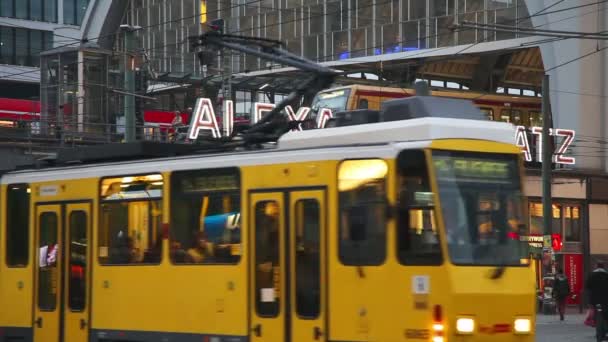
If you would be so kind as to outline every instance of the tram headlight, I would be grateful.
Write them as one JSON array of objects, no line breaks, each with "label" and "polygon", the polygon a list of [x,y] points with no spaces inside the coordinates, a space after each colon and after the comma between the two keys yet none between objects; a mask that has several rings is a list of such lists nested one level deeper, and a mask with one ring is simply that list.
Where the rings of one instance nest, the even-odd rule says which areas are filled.
[{"label": "tram headlight", "polygon": [[475,326],[475,322],[473,318],[458,318],[456,322],[456,329],[459,334],[471,334],[474,332]]},{"label": "tram headlight", "polygon": [[520,334],[527,334],[531,332],[531,323],[530,319],[526,318],[516,318],[514,322],[514,329],[515,333]]}]

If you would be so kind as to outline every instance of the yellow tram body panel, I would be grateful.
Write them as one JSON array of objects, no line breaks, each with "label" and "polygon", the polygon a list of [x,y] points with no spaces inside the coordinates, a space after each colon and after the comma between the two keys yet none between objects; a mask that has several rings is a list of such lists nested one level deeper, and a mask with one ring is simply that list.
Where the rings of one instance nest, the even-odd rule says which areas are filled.
[{"label": "yellow tram body panel", "polygon": [[[14,268],[0,263],[0,298],[2,306],[11,310],[0,310],[0,327],[30,328],[34,341],[57,342],[60,337],[69,342],[100,341],[107,339],[158,341],[167,336],[170,340],[214,338],[238,341],[487,341],[533,341],[535,304],[534,270],[528,265],[490,266],[452,263],[442,208],[453,204],[439,200],[434,151],[478,152],[515,156],[520,150],[506,143],[459,137],[452,139],[438,139],[414,144],[345,148],[344,155],[321,148],[310,151],[272,151],[240,155],[249,162],[223,165],[238,169],[241,224],[240,246],[229,246],[231,257],[239,256],[240,260],[233,264],[181,264],[174,262],[171,234],[176,213],[172,206],[174,173],[191,169],[206,169],[206,163],[223,164],[222,157],[193,157],[189,167],[180,166],[185,159],[164,162],[142,161],[140,166],[107,165],[99,167],[99,176],[85,178],[77,171],[54,180],[37,181],[45,170],[32,173],[29,237],[30,253],[28,267]],[[430,179],[429,190],[420,192],[420,199],[435,203],[429,215],[442,260],[434,265],[405,265],[399,257],[400,227],[394,212],[377,224],[386,235],[382,243],[385,253],[369,264],[355,265],[366,253],[343,256],[340,245],[345,234],[356,234],[343,229],[342,188],[355,186],[339,180],[342,165],[349,160],[375,160],[364,171],[381,165],[386,178],[384,197],[392,209],[399,203],[400,166],[403,161],[397,155],[402,148],[422,151]],[[105,265],[100,261],[107,257],[107,236],[102,236],[103,202],[101,196],[104,178],[159,174],[160,207],[145,220],[158,219],[153,235],[161,236],[162,254],[159,262],[142,265]],[[87,229],[86,298],[79,310],[70,310],[69,296],[61,294],[57,305],[63,317],[39,309],[36,282],[47,276],[36,271],[40,257],[39,214],[45,211],[57,213],[60,221],[59,245],[66,243],[71,231],[70,213],[84,212],[90,225]],[[306,250],[301,229],[308,229],[300,219],[316,216],[317,237],[306,242],[315,242],[319,253],[317,309],[312,311],[305,305],[308,297],[300,298],[298,253]],[[266,270],[258,260],[258,235],[264,227],[256,221],[260,210],[273,209],[278,211],[278,257],[282,264]],[[530,331],[519,334],[514,331],[517,318],[531,325]],[[271,274],[273,282],[258,286],[258,274]],[[0,250],[4,256],[6,223],[3,219]],[[0,203],[7,203],[7,185],[3,183]],[[409,220],[423,223],[423,216],[407,215]],[[62,328],[47,330],[47,324],[64,324]],[[1,217],[7,217],[7,207],[2,204]],[[68,291],[68,284],[56,291]],[[42,328],[36,320],[43,316]]]}]

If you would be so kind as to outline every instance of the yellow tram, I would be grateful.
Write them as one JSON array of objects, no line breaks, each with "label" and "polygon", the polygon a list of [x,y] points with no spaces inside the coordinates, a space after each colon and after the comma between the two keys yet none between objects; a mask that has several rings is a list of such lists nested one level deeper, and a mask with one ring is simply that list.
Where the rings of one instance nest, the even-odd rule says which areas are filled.
[{"label": "yellow tram", "polygon": [[520,150],[513,145],[514,129],[508,123],[426,117],[417,119],[287,133],[272,147],[257,150],[89,163],[9,172],[1,177],[0,282],[0,341],[73,342],[96,341],[434,341],[533,341],[535,321],[534,272],[527,259],[527,246],[518,239],[524,228]]}]

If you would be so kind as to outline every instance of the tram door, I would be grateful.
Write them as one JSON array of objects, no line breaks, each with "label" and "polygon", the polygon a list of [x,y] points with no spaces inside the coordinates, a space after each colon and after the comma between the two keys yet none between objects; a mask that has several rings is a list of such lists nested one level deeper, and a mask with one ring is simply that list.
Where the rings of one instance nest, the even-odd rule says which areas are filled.
[{"label": "tram door", "polygon": [[307,190],[303,191],[260,193],[251,194],[250,207],[252,254],[251,336],[253,341],[286,341],[309,342],[326,340],[326,274],[325,269],[326,247],[325,190]]},{"label": "tram door", "polygon": [[77,342],[85,342],[88,338],[89,307],[87,302],[88,296],[87,292],[90,276],[88,267],[90,259],[88,244],[90,227],[90,203],[70,203],[66,204],[38,205],[36,209],[36,274],[34,324],[34,338],[36,342],[72,341]]}]

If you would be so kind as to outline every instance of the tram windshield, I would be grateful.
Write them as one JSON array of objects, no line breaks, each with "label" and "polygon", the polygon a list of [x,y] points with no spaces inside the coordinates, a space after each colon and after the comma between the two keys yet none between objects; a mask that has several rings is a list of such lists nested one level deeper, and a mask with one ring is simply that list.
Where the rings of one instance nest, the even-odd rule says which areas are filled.
[{"label": "tram windshield", "polygon": [[330,109],[333,113],[340,112],[346,110],[347,102],[350,93],[350,89],[342,89],[338,90],[323,92],[316,95],[312,102],[312,111],[318,114],[319,109]]},{"label": "tram windshield", "polygon": [[525,233],[523,214],[523,198],[516,155],[507,155],[435,151],[433,155],[433,163],[435,168],[449,252],[452,263],[461,265],[514,266],[527,264],[526,258],[528,253],[527,245],[519,240],[520,235]]}]

